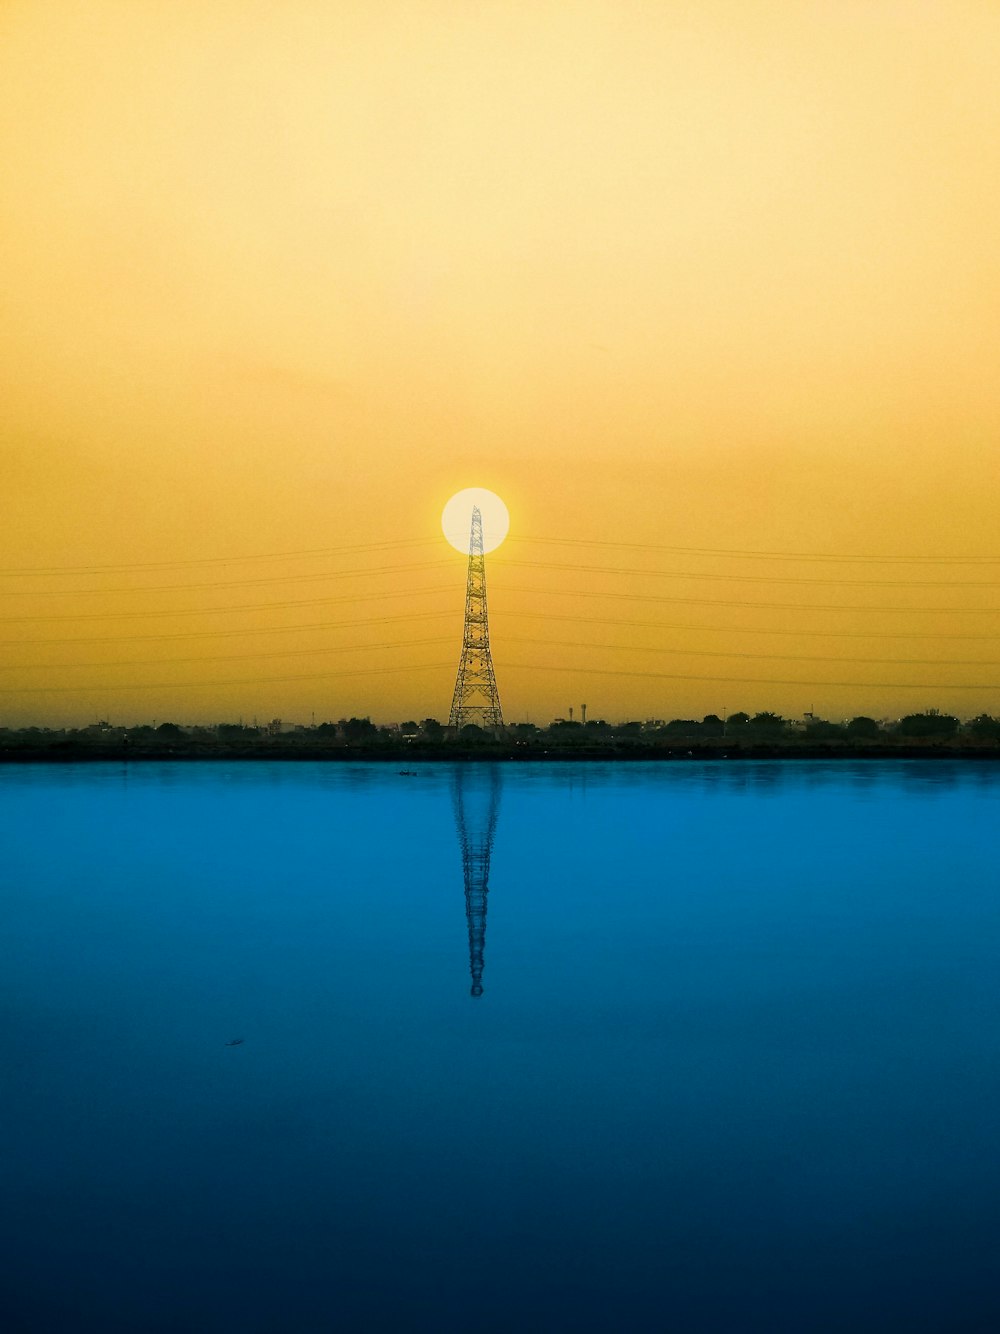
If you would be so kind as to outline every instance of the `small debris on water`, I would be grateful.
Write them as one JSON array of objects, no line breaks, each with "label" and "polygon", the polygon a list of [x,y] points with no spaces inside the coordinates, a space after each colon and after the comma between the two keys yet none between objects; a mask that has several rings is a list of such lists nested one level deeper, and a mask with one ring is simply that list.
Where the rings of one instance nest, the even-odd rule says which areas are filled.
[{"label": "small debris on water", "polygon": [[244,1038],[237,1038],[230,1040],[226,1041],[224,1045],[227,1047],[235,1047],[244,1044]]}]

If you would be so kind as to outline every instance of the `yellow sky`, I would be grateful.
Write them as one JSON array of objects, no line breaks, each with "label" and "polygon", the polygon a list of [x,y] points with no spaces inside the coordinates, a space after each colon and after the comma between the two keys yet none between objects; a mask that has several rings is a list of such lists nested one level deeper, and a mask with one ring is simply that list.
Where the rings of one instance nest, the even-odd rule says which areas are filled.
[{"label": "yellow sky", "polygon": [[691,551],[816,553],[916,559],[997,556],[1000,305],[1000,7],[990,0],[736,0],[516,3],[212,0],[6,0],[0,5],[1,569],[63,572],[0,578],[0,723],[173,719],[447,716],[460,640],[464,565],[439,534],[439,511],[454,490],[483,485],[505,497],[512,537],[489,561],[495,665],[507,717],[545,720],[586,699],[591,717],[680,716],[737,708],[889,715],[926,706],[1000,713],[1000,614],[1000,590],[1000,565],[787,561]]}]

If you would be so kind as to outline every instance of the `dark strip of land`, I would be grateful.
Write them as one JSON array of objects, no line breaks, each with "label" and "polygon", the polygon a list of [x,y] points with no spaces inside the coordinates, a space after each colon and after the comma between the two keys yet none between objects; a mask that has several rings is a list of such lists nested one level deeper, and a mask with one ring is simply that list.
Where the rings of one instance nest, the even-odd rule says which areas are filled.
[{"label": "dark strip of land", "polygon": [[72,739],[32,745],[0,744],[0,763],[44,763],[180,761],[369,761],[405,764],[412,761],[512,760],[534,762],[586,761],[782,760],[1000,760],[1000,743],[958,739],[947,741],[889,740],[864,744],[847,741],[800,741],[654,742],[630,741],[595,745],[494,741],[470,743],[458,740],[429,743],[386,742],[380,743],[304,743],[278,737],[214,744],[201,741],[187,741],[96,744]]},{"label": "dark strip of land", "polygon": [[171,722],[122,728],[104,720],[79,729],[0,728],[0,763],[148,760],[366,760],[391,762],[508,759],[539,761],[802,759],[1000,759],[1000,719],[984,714],[964,722],[934,709],[889,722],[859,716],[839,724],[808,715],[796,722],[773,713],[708,715],[704,718],[621,722],[557,720],[543,728],[527,722],[511,724],[496,733],[471,723],[454,730],[432,718],[384,726],[356,717],[309,726],[283,726],[278,718],[266,724],[226,723],[184,726]]}]

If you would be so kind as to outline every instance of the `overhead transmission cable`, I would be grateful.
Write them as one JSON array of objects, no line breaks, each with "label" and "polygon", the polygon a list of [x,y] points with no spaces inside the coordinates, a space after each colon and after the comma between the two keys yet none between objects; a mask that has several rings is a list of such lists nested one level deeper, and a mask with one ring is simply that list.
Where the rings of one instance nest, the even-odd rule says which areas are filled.
[{"label": "overhead transmission cable", "polygon": [[[254,686],[302,681],[327,680],[338,680],[343,678],[402,672],[438,671],[454,667],[453,661],[444,663],[422,664],[405,663],[395,666],[377,667],[339,672],[326,672],[262,678],[204,681],[178,681],[129,684],[116,684],[113,688],[116,693],[158,689],[195,688],[217,689],[221,687]],[[73,694],[105,692],[109,689],[105,683],[95,686],[35,686],[19,688],[0,688],[0,695],[46,693],[44,694],[67,693]]]},{"label": "overhead transmission cable", "polygon": [[[1000,556],[883,556],[868,554],[704,547],[668,544],[509,534],[506,542],[582,548],[600,547],[707,557],[888,565],[979,565],[1000,564]],[[191,568],[219,565],[327,557],[343,554],[434,545],[442,541],[437,535],[286,551],[183,558],[159,561],[91,563],[64,565],[56,564],[0,569],[0,577],[44,576],[66,574],[120,573],[131,571]]]},{"label": "overhead transmission cable", "polygon": [[[923,632],[889,632],[880,630],[860,631],[834,631],[732,626],[703,626],[695,624],[636,620],[606,617],[557,615],[541,612],[511,612],[511,619],[528,619],[614,626],[626,628],[645,628],[671,632],[688,632],[731,635],[780,636],[799,638],[865,639],[895,639],[944,640],[950,642],[954,640],[989,641],[1000,639],[1000,634],[980,634],[960,633],[938,634]],[[46,642],[47,641],[18,641],[22,643]]]},{"label": "overhead transmission cable", "polygon": [[[660,630],[668,633],[685,632],[742,636],[771,636],[832,639],[962,641],[988,642],[1000,640],[1000,634],[970,633],[893,632],[880,630],[850,631],[810,630],[733,626],[715,626],[606,617],[561,615],[542,612],[511,611],[506,614],[512,620],[537,620]],[[397,616],[372,617],[345,621],[326,621],[229,629],[199,630],[166,633],[84,636],[58,636],[0,640],[0,649],[48,645],[71,645],[185,641],[195,639],[228,638],[251,638],[258,635],[348,629],[366,626],[455,617],[454,608],[442,611],[412,612]]]},{"label": "overhead transmission cable", "polygon": [[831,665],[842,663],[899,666],[911,665],[945,667],[1000,667],[1000,661],[979,659],[971,660],[900,658],[847,657],[832,659],[827,655],[809,655],[760,652],[708,650],[571,641],[564,641],[513,636],[505,639],[505,643],[518,643],[551,646],[549,647],[595,649],[625,653],[640,652],[667,656],[729,658],[824,663]]},{"label": "overhead transmission cable", "polygon": [[400,598],[408,598],[443,592],[454,593],[454,589],[426,589],[410,590],[395,588],[385,592],[357,594],[344,596],[286,600],[268,603],[192,608],[113,612],[70,613],[0,617],[0,624],[15,624],[56,621],[122,620],[232,614],[261,611],[282,610],[294,607],[336,605]]},{"label": "overhead transmission cable", "polygon": [[308,559],[352,553],[439,544],[440,538],[427,537],[291,551],[195,558],[183,558],[165,561],[29,567],[14,567],[0,570],[0,577],[44,576],[67,574],[122,573],[133,571],[181,568],[294,559]]},{"label": "overhead transmission cable", "polygon": [[[612,644],[506,636],[504,643],[542,645],[552,648],[590,649],[624,653],[642,653],[676,657],[699,657],[858,665],[958,667],[1000,667],[999,660],[955,660],[912,658],[844,657],[831,660],[828,656],[671,648],[656,646]],[[105,669],[112,670],[140,667],[167,667],[205,662],[244,662],[287,657],[320,656],[332,653],[379,651],[451,643],[451,637],[437,637],[386,644],[367,644],[329,645],[305,649],[290,649],[248,654],[197,655],[165,659],[161,658],[139,660],[11,664],[0,665],[0,671]]]},{"label": "overhead transmission cable", "polygon": [[504,541],[578,547],[606,547],[626,549],[658,551],[673,554],[718,557],[731,557],[776,560],[855,563],[862,564],[968,565],[987,564],[1000,564],[1000,556],[944,557],[911,557],[789,551],[774,551],[755,549],[714,548],[634,542],[618,542],[606,540],[545,537],[511,534]]},{"label": "overhead transmission cable", "polygon": [[94,669],[113,670],[141,667],[157,667],[162,668],[205,662],[244,662],[287,657],[320,656],[333,653],[382,651],[425,646],[429,644],[444,645],[453,642],[452,637],[437,637],[385,644],[365,644],[331,645],[306,649],[289,649],[250,654],[197,655],[184,657],[137,660],[60,663],[4,664],[0,671],[37,670],[57,669],[62,670]]},{"label": "overhead transmission cable", "polygon": [[64,636],[8,640],[0,640],[0,648],[45,645],[110,644],[140,642],[161,642],[207,638],[253,637],[257,635],[322,630],[353,629],[361,626],[378,625],[429,619],[454,618],[454,611],[450,609],[446,611],[414,612],[399,616],[377,617],[335,622],[327,621],[288,625],[266,626],[221,630],[111,636]]},{"label": "overhead transmission cable", "polygon": [[0,590],[0,596],[33,597],[60,597],[99,596],[115,594],[142,594],[168,592],[183,592],[255,586],[280,583],[319,582],[331,579],[361,577],[390,574],[404,574],[410,571],[444,567],[453,564],[448,559],[406,565],[327,571],[317,573],[288,575],[284,574],[246,579],[181,584],[62,590]]},{"label": "overhead transmission cable", "polygon": [[[502,561],[503,567],[638,578],[663,578],[699,582],[774,584],[798,584],[855,588],[939,588],[962,589],[1000,587],[1000,580],[895,580],[773,575],[755,575],[627,567],[515,560]],[[0,589],[0,597],[65,597],[120,595],[142,595],[152,593],[189,592],[288,583],[321,582],[332,579],[407,574],[414,570],[439,569],[454,565],[453,561],[448,558],[411,564],[341,569],[292,574],[278,574],[231,580],[215,580],[189,583],[68,589]]]},{"label": "overhead transmission cable", "polygon": [[641,593],[628,593],[587,589],[561,590],[538,588],[517,588],[500,586],[501,593],[555,596],[565,599],[577,597],[662,603],[677,605],[738,607],[745,610],[770,609],[813,612],[818,611],[851,613],[858,612],[878,612],[914,614],[1000,614],[1000,607],[934,607],[883,605],[831,604],[748,601],[740,599],[715,599]]},{"label": "overhead transmission cable", "polygon": [[[869,604],[832,604],[737,600],[582,589],[504,588],[493,583],[498,592],[548,596],[637,601],[676,605],[736,607],[751,611],[758,609],[806,612],[978,615],[1000,614],[1000,607],[964,607]],[[24,624],[53,621],[121,620],[231,614],[370,601],[378,599],[421,596],[438,592],[453,593],[454,588],[407,590],[397,588],[385,592],[302,599],[289,599],[261,604],[115,612],[59,613],[7,616],[0,616],[0,624]]]},{"label": "overhead transmission cable", "polygon": [[1000,689],[1000,682],[984,684],[935,683],[809,680],[709,675],[685,673],[670,673],[601,668],[558,667],[538,664],[505,662],[502,671],[523,670],[541,674],[552,672],[573,674],[579,677],[590,675],[687,681],[703,683],[723,683],[749,685],[806,687],[818,689],[835,688],[850,688],[870,690],[889,689],[915,689],[925,691],[977,690],[995,692]]},{"label": "overhead transmission cable", "polygon": [[[697,673],[671,673],[602,668],[561,667],[544,664],[505,662],[503,671],[530,671],[540,675],[550,672],[580,676],[589,675],[751,685],[802,687],[816,689],[831,688],[933,690],[973,690],[994,692],[1000,689],[1000,683],[953,683],[817,680],[708,675]],[[398,666],[354,670],[347,672],[330,672],[206,681],[178,681],[124,684],[114,684],[115,693],[157,689],[196,688],[212,689],[245,686],[256,686],[301,681],[328,680],[351,676],[366,676],[398,671],[410,672],[453,669],[453,661],[428,664],[402,664]],[[84,693],[107,692],[108,686],[103,683],[97,686],[40,686],[0,688],[0,695],[48,693]]]},{"label": "overhead transmission cable", "polygon": [[807,584],[856,588],[879,587],[906,588],[1000,588],[999,580],[886,580],[821,578],[777,575],[772,576],[664,570],[626,567],[614,567],[561,563],[555,565],[530,561],[508,560],[503,563],[509,567],[545,569],[551,571],[564,571],[603,575],[626,575],[634,577],[662,577],[695,581],[740,582],[771,584]]}]

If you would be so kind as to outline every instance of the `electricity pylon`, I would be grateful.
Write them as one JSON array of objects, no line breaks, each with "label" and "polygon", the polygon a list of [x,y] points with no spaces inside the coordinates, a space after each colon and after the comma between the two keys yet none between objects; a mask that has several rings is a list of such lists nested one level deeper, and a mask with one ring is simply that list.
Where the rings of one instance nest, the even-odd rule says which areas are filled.
[{"label": "electricity pylon", "polygon": [[497,735],[503,730],[503,719],[490,651],[485,566],[481,511],[475,506],[472,513],[465,610],[463,644],[451,709],[449,724],[457,733],[468,723],[474,723]]},{"label": "electricity pylon", "polygon": [[499,765],[475,766],[472,773],[464,764],[454,770],[452,791],[457,832],[462,855],[470,959],[471,995],[477,997],[483,994],[482,978],[484,965],[487,902],[490,862],[497,822],[501,778]]}]

